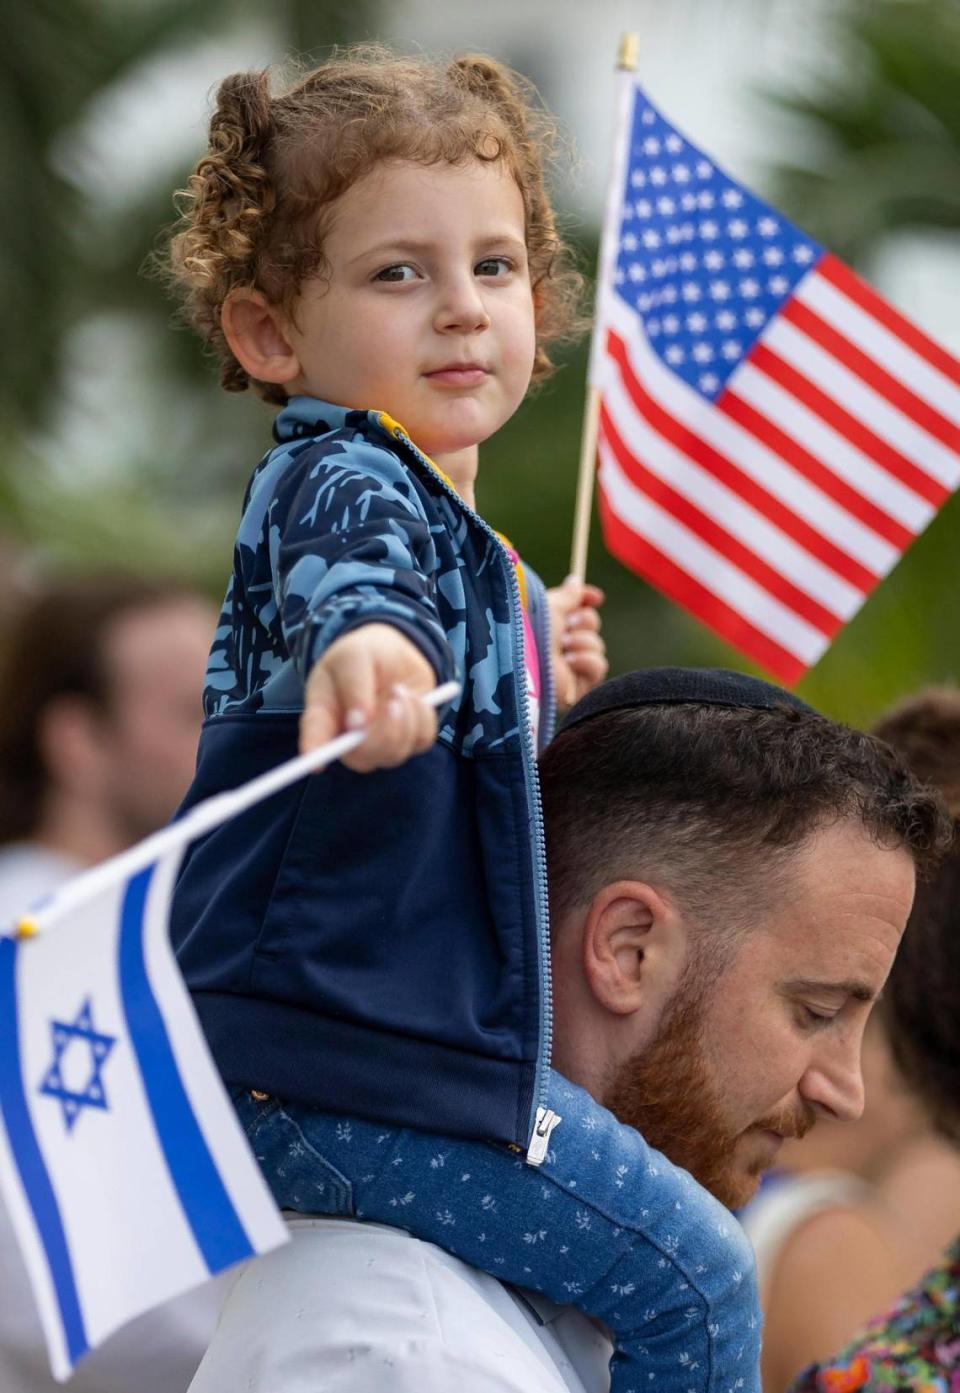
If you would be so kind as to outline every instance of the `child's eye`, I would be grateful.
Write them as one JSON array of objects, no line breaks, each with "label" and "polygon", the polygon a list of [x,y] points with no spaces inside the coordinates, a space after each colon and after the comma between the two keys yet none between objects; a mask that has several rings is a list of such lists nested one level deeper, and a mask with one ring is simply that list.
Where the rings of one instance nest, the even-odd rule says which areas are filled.
[{"label": "child's eye", "polygon": [[374,280],[382,282],[397,283],[411,281],[417,278],[418,274],[415,268],[406,263],[399,263],[384,268],[375,275]]},{"label": "child's eye", "polygon": [[484,277],[496,277],[505,275],[513,269],[513,262],[506,256],[496,256],[483,259],[475,265],[475,274]]}]

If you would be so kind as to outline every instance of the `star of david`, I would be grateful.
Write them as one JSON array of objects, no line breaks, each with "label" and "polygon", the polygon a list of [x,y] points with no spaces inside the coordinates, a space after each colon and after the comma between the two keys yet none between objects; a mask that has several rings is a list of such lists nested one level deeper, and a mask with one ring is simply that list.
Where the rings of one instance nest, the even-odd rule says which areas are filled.
[{"label": "star of david", "polygon": [[[97,1031],[93,1025],[91,1001],[89,997],[83,1002],[73,1022],[65,1023],[54,1019],[50,1021],[53,1046],[53,1060],[39,1086],[39,1093],[55,1098],[60,1102],[67,1131],[71,1132],[81,1111],[87,1107],[107,1110],[108,1106],[102,1080],[102,1068],[116,1041],[116,1037]],[[89,1075],[83,1089],[79,1091],[66,1086],[63,1074],[64,1057],[71,1048],[74,1052],[85,1047],[89,1052]]]}]

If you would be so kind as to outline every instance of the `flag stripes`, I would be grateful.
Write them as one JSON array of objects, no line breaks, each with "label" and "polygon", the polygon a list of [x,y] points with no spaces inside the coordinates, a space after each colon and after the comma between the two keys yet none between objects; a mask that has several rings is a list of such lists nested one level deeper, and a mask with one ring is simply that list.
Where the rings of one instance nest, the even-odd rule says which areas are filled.
[{"label": "flag stripes", "polygon": [[176,1194],[209,1274],[254,1255],[255,1249],[228,1194],[220,1172],[203,1135],[179,1073],[162,1014],[146,971],[143,928],[147,895],[155,867],[151,866],[135,875],[127,885],[122,905],[118,957],[120,988],[129,1037],[138,1062],[157,1135]]},{"label": "flag stripes", "polygon": [[935,348],[928,350],[918,331],[901,337],[898,315],[875,319],[873,293],[847,294],[852,277],[826,257],[801,282],[796,295],[770,324],[712,404],[674,376],[651,350],[636,317],[612,295],[605,309],[605,351],[599,367],[601,512],[608,543],[618,557],[786,682],[798,680],[923,528],[960,476],[960,391]]},{"label": "flag stripes", "polygon": [[636,408],[661,432],[676,441],[680,448],[753,502],[755,507],[818,558],[863,591],[869,588],[894,565],[898,552],[807,481],[760,439],[741,427],[732,412],[712,410],[666,370],[625,315],[625,324],[615,313],[610,316],[616,326],[607,336],[608,361],[600,366],[600,386],[605,390],[615,363]]},{"label": "flag stripes", "polygon": [[[45,1255],[39,1262],[35,1250],[21,1240],[21,1244],[37,1293],[42,1315],[52,1316],[49,1323],[66,1348],[60,1356],[61,1367],[74,1364],[90,1349],[61,1213],[30,1116],[23,1085],[17,998],[17,961],[22,945],[10,937],[0,937],[0,1111],[13,1165],[24,1190]],[[24,1221],[15,1208],[10,1213],[16,1226]]]}]

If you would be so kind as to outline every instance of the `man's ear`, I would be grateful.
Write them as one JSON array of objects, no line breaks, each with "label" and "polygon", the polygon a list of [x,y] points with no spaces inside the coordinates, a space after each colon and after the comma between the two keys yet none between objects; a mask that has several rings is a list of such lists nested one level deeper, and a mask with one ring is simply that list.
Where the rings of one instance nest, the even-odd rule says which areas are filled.
[{"label": "man's ear", "polygon": [[240,287],[227,295],[221,310],[221,326],[231,350],[245,371],[255,380],[285,385],[301,374],[301,363],[286,335],[284,321],[278,309],[259,291]]},{"label": "man's ear", "polygon": [[583,969],[590,988],[599,1005],[611,1013],[624,1016],[636,1013],[641,1007],[654,1011],[671,995],[679,980],[686,958],[686,937],[677,908],[649,884],[637,881],[617,881],[602,888],[592,900],[587,910],[582,939]]}]

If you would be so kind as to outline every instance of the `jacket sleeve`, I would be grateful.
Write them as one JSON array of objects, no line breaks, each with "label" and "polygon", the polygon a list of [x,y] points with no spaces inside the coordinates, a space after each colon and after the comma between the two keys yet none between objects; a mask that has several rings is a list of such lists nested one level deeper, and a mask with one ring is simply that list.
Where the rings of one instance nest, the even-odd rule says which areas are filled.
[{"label": "jacket sleeve", "polygon": [[266,511],[253,568],[261,574],[249,578],[246,595],[261,594],[303,681],[313,665],[336,638],[371,621],[389,623],[402,631],[423,653],[441,682],[455,677],[453,657],[435,603],[437,556],[429,522],[417,490],[400,461],[390,451],[362,441],[327,439],[304,453],[283,472]]}]

